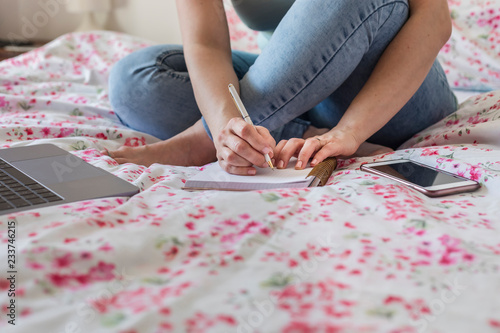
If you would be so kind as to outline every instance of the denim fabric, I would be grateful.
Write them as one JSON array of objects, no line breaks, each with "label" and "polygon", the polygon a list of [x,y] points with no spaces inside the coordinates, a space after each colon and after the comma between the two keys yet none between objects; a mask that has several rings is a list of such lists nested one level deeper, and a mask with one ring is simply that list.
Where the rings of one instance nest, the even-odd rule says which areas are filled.
[{"label": "denim fabric", "polygon": [[[181,45],[158,45],[142,49],[127,56],[121,60],[112,68],[109,80],[109,93],[112,106],[122,123],[129,127],[152,135],[160,139],[164,140],[176,135],[189,127],[199,120],[202,116],[196,103]],[[243,52],[233,51],[233,58],[234,69],[239,79],[243,77],[258,56]]]},{"label": "denim fabric", "polygon": [[[366,81],[384,50],[406,21],[409,13],[408,0],[296,0],[276,29],[268,45],[259,56],[243,52],[233,51],[233,64],[240,83],[241,97],[255,125],[267,127],[277,141],[294,137],[301,137],[309,125],[331,128],[335,126]],[[167,139],[187,128],[200,119],[201,115],[195,101],[181,46],[152,46],[123,58],[113,69],[110,78],[110,100],[117,114],[124,124],[162,139]],[[370,138],[370,142],[396,148],[416,133],[429,126],[456,110],[456,99],[449,87],[441,66],[436,61],[420,89],[392,120]]]}]

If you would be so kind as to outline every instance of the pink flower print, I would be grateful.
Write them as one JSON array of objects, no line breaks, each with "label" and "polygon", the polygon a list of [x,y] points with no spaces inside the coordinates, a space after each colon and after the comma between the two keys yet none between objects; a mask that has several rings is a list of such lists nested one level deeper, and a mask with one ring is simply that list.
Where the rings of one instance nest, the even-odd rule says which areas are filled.
[{"label": "pink flower print", "polygon": [[57,268],[62,268],[69,267],[74,261],[71,253],[68,253],[60,257],[57,257],[54,259],[53,266]]},{"label": "pink flower print", "polygon": [[[447,127],[448,127],[459,124],[460,120],[456,119],[454,120],[448,120],[445,125]],[[460,84],[456,83],[457,86]]]},{"label": "pink flower print", "polygon": [[71,281],[71,276],[67,275],[59,274],[55,273],[53,274],[49,274],[48,278],[52,283],[53,284],[58,287],[64,287],[69,285]]},{"label": "pink flower print", "polygon": [[97,137],[95,138],[102,139],[106,140],[107,138],[107,136],[103,133],[99,133],[95,136]]},{"label": "pink flower print", "polygon": [[4,279],[0,279],[0,290],[8,290],[10,285],[10,282],[8,280]]},{"label": "pink flower print", "polygon": [[74,133],[75,129],[73,128],[61,128],[60,131],[61,132],[54,137],[60,138],[67,137]]},{"label": "pink flower print", "polygon": [[464,261],[470,262],[474,261],[475,257],[474,255],[469,253],[464,253],[462,257]]},{"label": "pink flower print", "polygon": [[112,251],[113,249],[112,245],[111,247],[107,242],[106,244],[101,246],[100,248],[99,246],[99,250],[105,252]]},{"label": "pink flower print", "polygon": [[437,149],[427,148],[422,150],[421,156],[429,156],[438,155],[438,151]]},{"label": "pink flower print", "polygon": [[51,134],[51,129],[47,127],[46,127],[42,129],[43,137],[46,138]]},{"label": "pink flower print", "polygon": [[488,122],[489,119],[487,118],[480,118],[480,114],[479,113],[475,115],[477,116],[472,117],[468,117],[470,118],[466,121],[471,124],[476,124]]},{"label": "pink flower print", "polygon": [[91,252],[89,252],[85,251],[81,253],[80,256],[81,259],[86,260],[91,259],[93,256]]},{"label": "pink flower print", "polygon": [[444,265],[445,266],[454,264],[456,261],[456,259],[453,259],[448,253],[444,255],[443,255],[440,260],[439,263],[440,265]]},{"label": "pink flower print", "polygon": [[453,238],[447,235],[443,235],[442,237],[438,238],[443,246],[446,248],[440,259],[439,264],[447,266],[447,265],[451,265],[456,263],[460,259],[467,262],[472,262],[475,258],[475,256],[467,252],[463,249],[459,247],[461,244],[461,240],[457,239],[458,238]]},{"label": "pink flower print", "polygon": [[135,147],[140,146],[146,145],[145,138],[143,137],[139,138],[135,137],[131,138],[127,138],[124,145],[127,146]]},{"label": "pink flower print", "polygon": [[177,254],[178,254],[179,250],[176,246],[172,246],[170,250],[165,252],[164,251],[164,256],[165,254],[167,260],[171,260],[174,259]]},{"label": "pink flower print", "polygon": [[496,320],[492,319],[489,322],[490,326],[495,328],[499,328],[500,330],[500,320]]},{"label": "pink flower print", "polygon": [[421,255],[431,258],[429,257],[432,257],[432,252],[430,250],[422,248],[418,248],[418,254]]},{"label": "pink flower print", "polygon": [[404,299],[398,296],[394,296],[390,295],[389,296],[388,295],[384,301],[384,304],[387,305],[394,303],[405,303]]},{"label": "pink flower print", "polygon": [[92,281],[107,281],[111,280],[115,277],[113,271],[115,269],[115,265],[113,264],[107,264],[104,262],[100,261],[97,266],[92,267],[89,272],[89,276]]},{"label": "pink flower print", "polygon": [[481,177],[481,172],[478,167],[472,166],[469,171],[470,173],[470,178],[473,180],[478,181]]},{"label": "pink flower print", "polygon": [[26,264],[26,266],[34,270],[38,270],[46,268],[45,267],[45,266],[36,262],[30,261],[29,260]]},{"label": "pink flower print", "polygon": [[0,108],[5,107],[9,105],[9,102],[6,101],[4,96],[0,96]]}]

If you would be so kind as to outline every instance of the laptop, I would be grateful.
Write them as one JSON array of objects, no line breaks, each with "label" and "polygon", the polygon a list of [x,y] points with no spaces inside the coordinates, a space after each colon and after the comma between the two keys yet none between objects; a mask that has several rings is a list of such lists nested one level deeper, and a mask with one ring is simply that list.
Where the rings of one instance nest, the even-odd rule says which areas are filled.
[{"label": "laptop", "polygon": [[33,209],[98,198],[111,197],[132,196],[140,191],[136,186],[104,170],[94,166],[58,147],[52,144],[41,144],[14,148],[0,149],[0,215]]}]

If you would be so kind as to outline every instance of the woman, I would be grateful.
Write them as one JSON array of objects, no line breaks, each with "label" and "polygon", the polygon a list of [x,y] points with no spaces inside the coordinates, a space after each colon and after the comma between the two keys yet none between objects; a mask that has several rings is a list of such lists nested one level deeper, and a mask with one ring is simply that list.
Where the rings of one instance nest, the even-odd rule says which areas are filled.
[{"label": "woman", "polygon": [[[451,34],[451,22],[446,0],[232,0],[236,10],[250,27],[274,33],[259,56],[242,52],[231,52],[228,28],[222,0],[176,0],[184,46],[155,46],[138,51],[121,60],[113,69],[110,79],[110,94],[111,102],[122,122],[131,127],[154,135],[165,141],[142,147],[123,147],[109,154],[120,163],[131,162],[140,164],[201,165],[218,160],[222,168],[231,174],[252,175],[257,172],[254,166],[267,167],[263,154],[269,153],[279,169],[286,167],[291,157],[298,156],[296,168],[304,168],[311,157],[313,166],[330,156],[342,156],[375,154],[393,150],[416,133],[456,110],[456,100],[447,83],[444,73],[435,58]],[[256,127],[248,125],[235,107],[227,88],[229,82],[235,85]]]}]

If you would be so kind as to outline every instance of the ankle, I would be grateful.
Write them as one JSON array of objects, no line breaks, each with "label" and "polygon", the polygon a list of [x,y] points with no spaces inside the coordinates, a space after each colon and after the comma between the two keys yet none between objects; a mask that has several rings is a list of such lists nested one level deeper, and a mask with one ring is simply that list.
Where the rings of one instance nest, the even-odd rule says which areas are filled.
[{"label": "ankle", "polygon": [[181,139],[183,147],[182,148],[185,152],[189,154],[189,164],[195,166],[201,166],[213,162],[217,160],[216,155],[216,150],[213,142],[205,130],[205,129],[200,120],[191,127],[181,134],[183,134],[183,138]]}]

